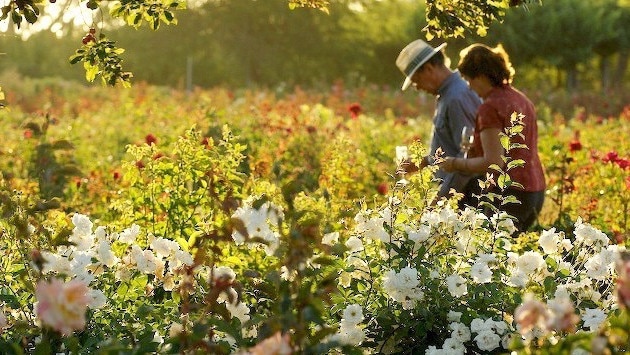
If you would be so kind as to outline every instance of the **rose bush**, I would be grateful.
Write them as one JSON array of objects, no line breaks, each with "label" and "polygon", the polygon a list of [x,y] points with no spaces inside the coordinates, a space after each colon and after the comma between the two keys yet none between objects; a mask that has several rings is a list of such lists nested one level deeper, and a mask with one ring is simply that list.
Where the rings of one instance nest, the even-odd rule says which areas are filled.
[{"label": "rose bush", "polygon": [[[455,209],[455,199],[431,203],[436,192],[431,167],[403,179],[395,174],[396,147],[407,143],[410,156],[422,155],[423,146],[412,142],[426,138],[431,123],[406,116],[410,106],[394,94],[379,102],[369,89],[356,98],[339,91],[324,100],[301,91],[281,100],[268,93],[194,92],[190,98],[141,87],[138,96],[113,95],[110,101],[94,104],[107,95],[92,88],[87,99],[53,107],[45,118],[46,128],[37,136],[21,134],[20,120],[33,118],[19,110],[0,110],[4,131],[18,133],[6,138],[0,165],[3,173],[0,188],[0,265],[0,348],[9,353],[280,353],[408,353],[599,352],[628,350],[628,259],[625,249],[627,230],[627,142],[617,137],[596,139],[609,131],[627,129],[627,117],[600,122],[586,130],[582,120],[563,120],[547,125],[551,117],[541,117],[541,153],[550,181],[549,198],[537,230],[513,238],[510,216]],[[74,149],[50,150],[59,178],[39,179],[36,158],[39,148],[55,146],[55,141],[71,141]],[[55,196],[40,193],[54,185]],[[508,184],[509,170],[500,181]]]}]

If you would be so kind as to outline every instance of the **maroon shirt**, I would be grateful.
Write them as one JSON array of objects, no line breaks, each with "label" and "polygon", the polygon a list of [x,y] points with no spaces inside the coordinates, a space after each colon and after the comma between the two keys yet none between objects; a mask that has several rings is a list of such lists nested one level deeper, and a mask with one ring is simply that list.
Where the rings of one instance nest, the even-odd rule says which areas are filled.
[{"label": "maroon shirt", "polygon": [[524,144],[529,148],[515,148],[507,153],[512,160],[521,159],[525,162],[524,166],[511,169],[508,173],[512,180],[523,185],[525,191],[534,192],[544,190],[546,186],[543,168],[538,153],[538,133],[535,108],[532,102],[521,92],[509,85],[502,85],[492,89],[479,108],[476,118],[475,135],[473,145],[469,154],[470,158],[483,156],[483,150],[480,137],[480,132],[489,128],[496,128],[504,132],[506,127],[510,127],[512,113],[516,112],[524,115],[523,121],[524,125],[523,132],[524,140],[517,136],[513,137],[513,142]]}]

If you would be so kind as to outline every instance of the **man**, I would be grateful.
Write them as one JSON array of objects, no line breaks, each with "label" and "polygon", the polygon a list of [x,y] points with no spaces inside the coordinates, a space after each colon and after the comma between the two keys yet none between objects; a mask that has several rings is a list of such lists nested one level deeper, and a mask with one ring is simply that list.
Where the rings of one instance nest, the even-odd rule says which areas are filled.
[{"label": "man", "polygon": [[[475,116],[481,100],[474,91],[469,88],[466,82],[457,71],[452,70],[445,64],[445,56],[441,50],[445,47],[446,43],[434,48],[422,40],[415,40],[406,46],[400,53],[396,61],[396,65],[406,77],[401,90],[405,90],[412,85],[418,90],[422,90],[436,96],[436,107],[433,119],[433,130],[429,155],[423,158],[419,167],[409,162],[401,164],[403,169],[408,172],[412,172],[431,164],[434,156],[440,147],[446,157],[463,157],[462,148],[462,132],[464,127],[473,128],[475,124]],[[448,197],[451,189],[461,192],[467,183],[472,177],[455,172],[447,172],[443,170],[439,170],[435,173],[442,182],[437,198]]]}]

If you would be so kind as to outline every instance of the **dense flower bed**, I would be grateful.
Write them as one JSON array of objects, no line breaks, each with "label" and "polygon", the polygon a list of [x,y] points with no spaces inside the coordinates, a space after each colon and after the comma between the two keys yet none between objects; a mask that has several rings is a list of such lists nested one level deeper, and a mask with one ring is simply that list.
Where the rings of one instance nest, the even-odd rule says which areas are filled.
[{"label": "dense flower bed", "polygon": [[[456,208],[456,199],[432,202],[436,192],[431,167],[404,177],[396,175],[396,146],[408,145],[411,156],[421,154],[432,124],[423,116],[415,117],[397,95],[379,97],[370,90],[354,93],[335,88],[329,96],[313,96],[300,90],[280,98],[267,91],[233,94],[226,91],[195,92],[187,96],[142,86],[136,95],[93,90],[89,96],[57,103],[42,114],[25,113],[11,106],[0,111],[5,144],[0,157],[1,266],[0,271],[0,348],[7,353],[238,353],[242,354],[405,353],[596,353],[628,351],[630,258],[626,252],[630,193],[628,141],[609,132],[627,130],[630,120],[625,113],[613,119],[541,117],[541,153],[549,183],[548,198],[536,230],[516,237],[510,216]],[[430,113],[430,100],[415,102]]]}]

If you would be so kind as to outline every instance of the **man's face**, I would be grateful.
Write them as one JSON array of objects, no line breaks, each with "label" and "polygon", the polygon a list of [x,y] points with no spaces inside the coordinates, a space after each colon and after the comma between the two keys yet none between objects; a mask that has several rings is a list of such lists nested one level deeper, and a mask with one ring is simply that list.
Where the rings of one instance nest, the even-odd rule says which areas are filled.
[{"label": "man's face", "polygon": [[433,83],[431,72],[431,65],[426,63],[419,68],[415,71],[411,78],[412,86],[418,91],[422,90],[431,94],[435,94],[437,91],[437,89]]}]

